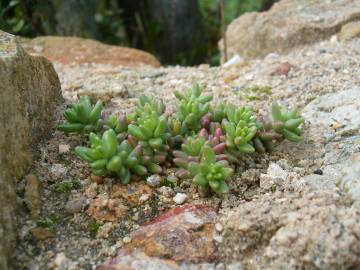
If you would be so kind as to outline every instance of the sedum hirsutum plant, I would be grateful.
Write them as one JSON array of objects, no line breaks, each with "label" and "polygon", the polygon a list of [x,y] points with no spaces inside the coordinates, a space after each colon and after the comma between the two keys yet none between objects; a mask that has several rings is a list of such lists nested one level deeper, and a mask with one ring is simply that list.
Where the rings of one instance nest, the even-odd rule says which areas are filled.
[{"label": "sedum hirsutum plant", "polygon": [[256,150],[251,143],[252,138],[254,137],[257,131],[256,118],[250,108],[246,107],[242,107],[237,109],[233,104],[228,104],[226,108],[226,118],[222,121],[222,125],[226,133],[226,145],[229,150],[234,150],[238,151],[242,153],[252,153]]},{"label": "sedum hirsutum plant", "polygon": [[127,140],[123,141],[120,145],[118,143],[115,131],[111,129],[104,132],[101,138],[94,133],[90,133],[89,138],[91,143],[90,148],[79,146],[75,148],[75,152],[83,159],[90,162],[93,174],[101,176],[112,174],[116,174],[120,178],[121,182],[125,184],[129,183],[132,173],[141,176],[145,176],[148,172],[146,167],[144,166],[142,158],[142,149],[140,145],[133,148]]},{"label": "sedum hirsutum plant", "polygon": [[202,150],[200,158],[200,162],[191,162],[188,167],[191,175],[193,178],[193,183],[199,186],[204,189],[210,189],[217,193],[227,193],[229,189],[227,183],[225,182],[229,180],[233,173],[233,169],[229,167],[228,162],[224,160],[218,161],[216,159],[216,155],[212,148],[205,146]]},{"label": "sedum hirsutum plant", "polygon": [[118,117],[112,115],[104,121],[104,129],[112,129],[117,133],[117,137],[119,142],[123,141],[127,137],[128,133],[128,125],[130,124],[131,120],[127,117],[124,115],[122,115]]},{"label": "sedum hirsutum plant", "polygon": [[128,133],[139,142],[139,143],[144,149],[144,153],[148,155],[153,157],[153,161],[156,163],[161,163],[165,162],[167,154],[169,147],[166,142],[169,135],[167,131],[168,129],[166,116],[162,115],[160,116],[158,112],[152,108],[149,104],[145,104],[144,110],[138,118],[136,123],[128,125]]},{"label": "sedum hirsutum plant", "polygon": [[252,140],[255,150],[259,153],[271,152],[274,148],[275,146],[274,142],[282,139],[282,135],[281,135],[277,133],[273,130],[272,123],[269,119],[268,117],[260,117],[257,123],[257,132],[253,139]]},{"label": "sedum hirsutum plant", "polygon": [[272,115],[274,123],[273,124],[273,128],[276,132],[280,134],[286,139],[293,142],[298,142],[302,140],[303,130],[299,127],[304,123],[304,119],[300,115],[297,109],[287,110],[282,110],[278,103],[274,103],[272,106]]},{"label": "sedum hirsutum plant", "polygon": [[94,131],[98,131],[102,129],[102,124],[100,118],[103,106],[101,101],[99,101],[93,106],[92,106],[90,98],[86,96],[82,96],[84,97],[80,97],[79,101],[66,110],[63,114],[67,122],[58,126],[58,129],[67,133],[88,133]]},{"label": "sedum hirsutum plant", "polygon": [[160,99],[156,99],[152,96],[149,96],[143,95],[141,96],[140,96],[134,113],[129,116],[130,119],[135,121],[146,111],[150,111],[148,110],[154,111],[159,115],[163,114],[165,110],[165,106],[162,100]]},{"label": "sedum hirsutum plant", "polygon": [[201,94],[202,92],[200,86],[197,84],[192,87],[193,88],[188,89],[185,93],[175,92],[175,95],[179,102],[178,112],[175,114],[175,118],[184,126],[186,126],[182,128],[187,130],[187,132],[197,132],[201,127],[201,118],[209,112],[210,106],[210,102],[213,97],[211,96],[202,96]]},{"label": "sedum hirsutum plant", "polygon": [[216,106],[211,107],[210,103],[212,96],[201,95],[201,90],[197,84],[183,93],[175,92],[178,103],[177,111],[167,110],[162,100],[147,96],[141,96],[133,113],[101,119],[102,102],[98,102],[94,107],[88,97],[81,97],[78,102],[63,113],[68,123],[60,125],[58,129],[69,132],[89,133],[89,147],[78,146],[74,150],[81,158],[89,162],[94,175],[105,176],[114,176],[120,179],[122,183],[126,184],[136,176],[145,178],[147,174],[163,174],[167,171],[166,167],[177,167],[176,171],[172,170],[179,179],[193,178],[193,183],[198,186],[199,191],[212,191],[219,194],[228,192],[229,188],[227,184],[234,172],[235,165],[242,162],[242,156],[251,154],[255,152],[264,153],[273,150],[275,146],[283,140],[297,142],[302,139],[304,120],[296,109],[286,111],[275,102],[272,107],[271,117],[266,115],[257,117],[249,107],[236,107],[232,104],[219,101]]}]

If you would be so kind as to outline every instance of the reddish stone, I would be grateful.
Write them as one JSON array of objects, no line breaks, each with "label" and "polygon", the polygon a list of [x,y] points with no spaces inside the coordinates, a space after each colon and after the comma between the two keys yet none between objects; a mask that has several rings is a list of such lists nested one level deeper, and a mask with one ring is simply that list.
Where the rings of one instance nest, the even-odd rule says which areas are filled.
[{"label": "reddish stone", "polygon": [[153,193],[152,189],[146,184],[143,182],[135,182],[128,185],[116,184],[112,187],[111,196],[111,198],[115,198],[113,199],[119,198],[123,199],[126,203],[131,205],[132,206],[137,206],[143,204],[143,201],[140,200],[141,196],[146,194],[150,198],[152,197]]},{"label": "reddish stone", "polygon": [[103,184],[104,182],[104,177],[95,175],[91,175],[90,177],[91,181],[96,183],[99,184]]},{"label": "reddish stone", "polygon": [[88,63],[109,64],[115,66],[120,66],[133,67],[143,65],[149,65],[155,67],[159,67],[160,63],[154,56],[146,52],[140,50],[116,46],[110,46],[94,40],[74,37],[59,37],[49,36],[47,37],[40,37],[30,40],[26,39],[22,40],[22,44],[26,51],[31,54],[39,54],[44,56],[51,61],[60,63],[64,65]]},{"label": "reddish stone", "polygon": [[281,75],[283,75],[287,76],[292,67],[294,66],[287,62],[285,62],[280,64],[279,65],[276,69],[275,73],[280,76]]},{"label": "reddish stone", "polygon": [[124,205],[121,199],[111,199],[104,197],[99,196],[93,200],[92,201],[88,210],[87,211],[88,215],[92,216],[94,218],[99,221],[115,221],[126,216],[127,216],[128,211],[128,207]]},{"label": "reddish stone", "polygon": [[214,232],[214,225],[217,215],[214,208],[200,205],[186,205],[177,207],[162,215],[150,222],[143,225],[136,231],[131,234],[131,242],[118,251],[117,256],[102,266],[97,270],[120,270],[173,269],[179,269],[180,265],[188,264],[195,265],[214,262],[218,259],[217,249],[213,238]]}]

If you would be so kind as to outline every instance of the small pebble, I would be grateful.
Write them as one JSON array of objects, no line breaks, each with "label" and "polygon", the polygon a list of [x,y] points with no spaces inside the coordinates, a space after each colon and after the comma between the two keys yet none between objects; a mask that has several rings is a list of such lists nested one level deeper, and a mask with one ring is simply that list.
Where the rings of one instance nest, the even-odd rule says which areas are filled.
[{"label": "small pebble", "polygon": [[293,66],[289,63],[287,62],[286,62],[279,64],[279,65],[276,69],[275,73],[280,76],[283,75],[287,76],[289,72]]},{"label": "small pebble", "polygon": [[79,197],[81,198],[76,198],[68,201],[65,206],[65,211],[70,214],[80,213],[85,206],[87,201],[85,197]]},{"label": "small pebble", "polygon": [[53,231],[49,229],[40,227],[35,227],[37,228],[33,228],[31,231],[32,236],[37,240],[46,240],[46,239],[54,237],[55,235]]},{"label": "small pebble", "polygon": [[41,199],[41,192],[42,188],[41,183],[36,176],[31,174],[25,177],[26,181],[24,200],[27,206],[31,213],[31,217],[34,219],[38,218],[40,214],[42,202]]},{"label": "small pebble", "polygon": [[174,192],[172,188],[167,186],[163,186],[157,189],[157,191],[162,195],[168,198],[172,197],[174,194]]},{"label": "small pebble", "polygon": [[213,235],[213,238],[216,242],[221,243],[223,242],[223,237],[219,235],[215,235],[214,237]]},{"label": "small pebble", "polygon": [[58,149],[59,154],[66,154],[66,153],[70,152],[70,145],[66,144],[59,144]]},{"label": "small pebble", "polygon": [[161,185],[162,179],[160,175],[155,174],[150,176],[149,176],[146,181],[147,181],[147,184],[152,187],[159,187]]},{"label": "small pebble", "polygon": [[104,183],[104,177],[95,175],[91,175],[90,177],[91,181],[95,183],[100,184]]},{"label": "small pebble", "polygon": [[128,236],[126,236],[123,238],[123,242],[126,243],[130,243],[132,239]]},{"label": "small pebble", "polygon": [[323,175],[323,171],[320,169],[315,170],[313,173],[319,175]]},{"label": "small pebble", "polygon": [[188,196],[184,193],[178,193],[174,196],[173,200],[175,203],[179,205],[184,203],[186,201],[187,197]]},{"label": "small pebble", "polygon": [[223,227],[222,224],[218,223],[216,223],[215,226],[216,231],[221,232],[223,231]]},{"label": "small pebble", "polygon": [[67,173],[67,169],[61,164],[53,164],[50,169],[52,176],[57,179],[64,178],[65,178]]},{"label": "small pebble", "polygon": [[144,202],[148,200],[149,198],[149,194],[144,194],[140,196],[139,200],[140,202]]}]

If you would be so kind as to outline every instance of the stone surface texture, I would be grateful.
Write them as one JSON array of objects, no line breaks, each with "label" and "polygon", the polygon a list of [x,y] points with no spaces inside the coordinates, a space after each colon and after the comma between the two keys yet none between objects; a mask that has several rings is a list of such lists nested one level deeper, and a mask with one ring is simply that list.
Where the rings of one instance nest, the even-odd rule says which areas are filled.
[{"label": "stone surface texture", "polygon": [[323,157],[323,162],[321,168],[324,175],[312,175],[304,177],[304,180],[315,187],[322,188],[326,187],[329,188],[339,186],[349,191],[353,196],[355,200],[360,200],[360,155],[359,151],[360,143],[360,117],[359,113],[360,107],[360,87],[355,87],[351,89],[321,96],[315,99],[304,108],[303,113],[304,117],[309,121],[309,138],[315,140],[321,140],[326,152]]},{"label": "stone surface texture", "polygon": [[1,125],[0,140],[0,255],[0,268],[7,270],[10,265],[14,247],[16,222],[16,207],[15,190],[16,178],[22,176],[32,159],[32,151],[39,140],[49,135],[50,128],[56,111],[56,106],[62,100],[61,95],[59,79],[51,63],[43,57],[33,57],[28,55],[19,44],[14,36],[0,31],[0,121]]},{"label": "stone surface texture", "polygon": [[[295,47],[303,45],[310,44],[327,39],[336,34],[341,30],[342,26],[350,22],[356,21],[360,21],[360,2],[357,0],[326,0],[322,1],[294,0],[283,0],[274,4],[272,8],[268,11],[260,13],[247,13],[234,20],[228,27],[226,32],[227,46],[227,58],[229,59],[238,53],[241,57],[252,58],[263,57],[270,53],[287,53]],[[224,61],[224,43],[222,39],[218,44]]]},{"label": "stone surface texture", "polygon": [[58,62],[64,65],[79,64],[108,64],[114,66],[121,66],[132,67],[144,65],[159,67],[160,63],[155,57],[148,53],[140,50],[116,46],[107,45],[97,41],[93,40],[74,37],[62,37],[48,36],[46,37],[39,37],[31,40],[23,39],[22,44],[28,53],[35,54],[39,54],[46,57],[53,62]]},{"label": "stone surface texture", "polygon": [[131,241],[117,253],[117,257],[97,269],[100,270],[124,270],[128,269],[137,270],[144,269],[148,270],[153,269],[211,269],[205,267],[215,261],[218,257],[216,246],[213,239],[214,229],[214,224],[217,216],[216,212],[213,208],[199,205],[186,205],[176,207],[141,227],[130,235]]},{"label": "stone surface texture", "polygon": [[264,196],[260,199],[248,202],[232,210],[225,211],[220,219],[224,227],[223,239],[219,252],[230,267],[232,265],[233,269],[343,269],[358,269],[360,265],[360,244],[359,240],[360,232],[360,210],[352,206],[352,201],[349,196],[336,192],[317,191],[301,194],[276,194]]}]

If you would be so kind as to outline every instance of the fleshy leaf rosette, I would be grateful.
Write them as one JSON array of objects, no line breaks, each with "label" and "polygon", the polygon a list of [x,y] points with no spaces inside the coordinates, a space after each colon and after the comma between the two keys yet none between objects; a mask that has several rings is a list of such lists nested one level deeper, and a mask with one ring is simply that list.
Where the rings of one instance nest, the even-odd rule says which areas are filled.
[{"label": "fleshy leaf rosette", "polygon": [[210,188],[217,193],[227,193],[229,190],[228,186],[225,182],[231,177],[233,173],[233,169],[228,166],[228,162],[224,160],[216,161],[216,155],[214,151],[209,147],[205,146],[202,150],[201,158],[199,163],[193,162],[189,163],[189,169],[190,173],[193,178],[193,183],[205,189]]},{"label": "fleshy leaf rosette", "polygon": [[128,127],[128,131],[131,136],[129,139],[132,140],[133,137],[142,146],[144,150],[144,154],[152,157],[154,162],[158,164],[164,163],[166,160],[168,150],[169,152],[169,147],[167,144],[167,139],[169,138],[168,125],[166,117],[162,114],[161,116],[147,104],[146,104],[143,111],[141,115],[137,120],[137,123],[131,124]]},{"label": "fleshy leaf rosette", "polygon": [[143,95],[141,96],[140,96],[134,113],[129,115],[128,118],[132,121],[137,122],[137,119],[141,117],[144,112],[151,111],[155,111],[158,115],[162,115],[163,114],[165,110],[165,106],[162,100],[163,99],[156,99],[152,96]]},{"label": "fleshy leaf rosette", "polygon": [[113,173],[118,176],[123,184],[129,183],[132,173],[141,176],[145,176],[148,172],[147,168],[143,165],[142,158],[142,148],[139,144],[134,149],[126,139],[119,146],[114,130],[110,129],[110,130],[105,131],[101,138],[94,133],[90,133],[89,137],[91,144],[90,148],[79,146],[75,148],[76,154],[83,159],[90,162],[93,174],[102,176]]},{"label": "fleshy leaf rosette", "polygon": [[272,106],[273,128],[276,132],[280,134],[286,139],[293,142],[298,142],[302,140],[303,129],[300,127],[304,123],[304,119],[300,115],[296,108],[288,111],[281,108],[278,103],[275,102]]},{"label": "fleshy leaf rosette", "polygon": [[226,133],[226,145],[229,150],[235,150],[239,151],[243,153],[253,153],[255,150],[251,142],[257,131],[256,118],[253,114],[250,108],[246,107],[242,107],[237,110],[234,105],[228,103],[226,110],[227,118],[222,121],[222,125]]},{"label": "fleshy leaf rosette", "polygon": [[97,101],[97,103],[93,106],[92,106],[90,98],[86,96],[83,96],[79,98],[78,102],[74,104],[63,113],[64,116],[67,122],[58,126],[58,129],[64,132],[69,133],[83,133],[96,132],[102,129],[102,123],[100,119],[101,114],[103,106],[101,101]]},{"label": "fleshy leaf rosette", "polygon": [[201,89],[199,85],[195,84],[192,88],[188,89],[185,93],[175,92],[175,96],[179,101],[179,107],[177,112],[176,117],[180,122],[181,126],[185,126],[188,132],[196,132],[200,130],[201,126],[201,118],[209,112],[210,106],[209,102],[212,100],[213,96],[201,96]]}]

